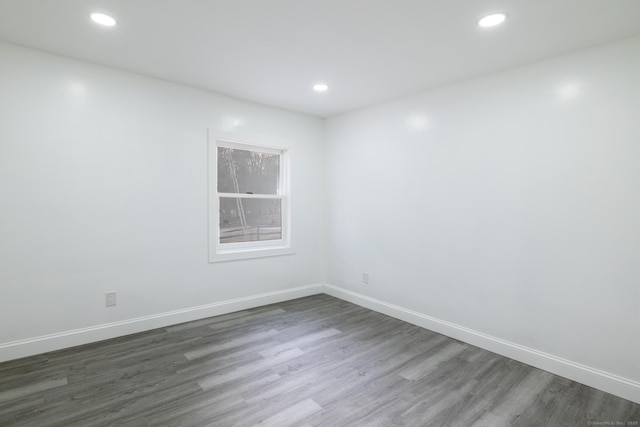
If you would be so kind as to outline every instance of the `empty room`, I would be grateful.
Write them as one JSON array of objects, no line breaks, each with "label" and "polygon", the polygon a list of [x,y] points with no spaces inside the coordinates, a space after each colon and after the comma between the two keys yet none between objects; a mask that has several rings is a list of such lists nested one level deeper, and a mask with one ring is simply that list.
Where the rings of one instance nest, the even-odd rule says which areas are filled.
[{"label": "empty room", "polygon": [[273,426],[277,427],[428,426],[640,426],[640,0],[321,0],[0,0],[0,426]]}]

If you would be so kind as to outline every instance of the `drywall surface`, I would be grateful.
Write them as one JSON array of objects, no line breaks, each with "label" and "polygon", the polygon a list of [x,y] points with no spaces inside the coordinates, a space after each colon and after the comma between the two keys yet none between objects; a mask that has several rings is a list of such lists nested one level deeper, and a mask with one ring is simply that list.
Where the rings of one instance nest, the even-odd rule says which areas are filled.
[{"label": "drywall surface", "polygon": [[[124,72],[2,43],[0,47],[0,302],[0,344],[252,296],[319,282],[322,276],[321,213],[316,204],[316,196],[323,191],[322,166],[317,160],[322,154],[322,120],[254,104]],[[254,143],[264,138],[291,148],[292,202],[292,241],[295,255],[209,264],[208,259],[207,128],[245,136],[255,136]],[[106,308],[104,292],[117,291],[117,307]]]},{"label": "drywall surface", "polygon": [[[328,283],[485,334],[637,382],[640,376],[640,115],[640,37],[459,83],[329,119],[324,130],[329,212]],[[361,283],[366,271],[369,283]]]}]

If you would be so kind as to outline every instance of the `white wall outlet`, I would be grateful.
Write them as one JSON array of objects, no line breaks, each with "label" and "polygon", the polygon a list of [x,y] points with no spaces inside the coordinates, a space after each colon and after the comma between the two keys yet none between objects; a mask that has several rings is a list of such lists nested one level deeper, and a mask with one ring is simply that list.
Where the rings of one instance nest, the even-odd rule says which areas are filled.
[{"label": "white wall outlet", "polygon": [[362,273],[362,283],[364,284],[368,284],[369,282],[369,273]]},{"label": "white wall outlet", "polygon": [[105,293],[105,306],[108,307],[116,306],[116,292],[109,292]]}]

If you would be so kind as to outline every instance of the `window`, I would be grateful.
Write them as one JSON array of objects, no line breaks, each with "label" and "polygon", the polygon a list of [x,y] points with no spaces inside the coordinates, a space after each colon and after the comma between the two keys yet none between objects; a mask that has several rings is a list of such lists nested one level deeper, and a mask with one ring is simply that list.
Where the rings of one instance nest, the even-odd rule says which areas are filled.
[{"label": "window", "polygon": [[209,141],[210,219],[210,262],[288,254],[291,254],[289,230],[289,202],[287,164],[288,160],[287,151],[283,149],[255,145],[224,139],[215,138]]}]

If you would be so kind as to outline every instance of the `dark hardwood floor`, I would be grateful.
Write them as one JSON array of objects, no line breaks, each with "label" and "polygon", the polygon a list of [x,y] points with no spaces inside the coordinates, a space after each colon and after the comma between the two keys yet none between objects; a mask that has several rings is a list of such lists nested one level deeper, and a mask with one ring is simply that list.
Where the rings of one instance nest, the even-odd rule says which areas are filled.
[{"label": "dark hardwood floor", "polygon": [[0,426],[253,426],[481,426],[537,426],[639,425],[640,405],[326,295],[319,295],[225,315],[0,364]]}]

